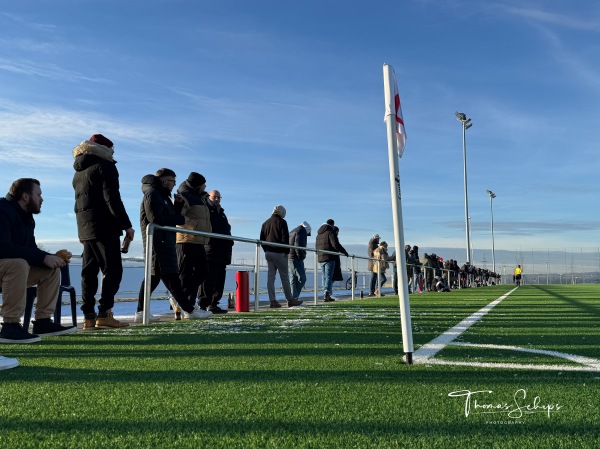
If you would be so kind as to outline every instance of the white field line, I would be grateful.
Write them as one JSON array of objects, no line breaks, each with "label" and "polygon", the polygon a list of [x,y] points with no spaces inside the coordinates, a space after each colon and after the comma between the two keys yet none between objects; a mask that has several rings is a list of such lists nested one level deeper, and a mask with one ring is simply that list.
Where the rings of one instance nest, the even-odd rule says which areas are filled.
[{"label": "white field line", "polygon": [[427,361],[419,361],[415,363],[431,365],[442,365],[465,366],[480,368],[509,369],[537,370],[546,371],[557,371],[561,372],[566,371],[589,372],[600,372],[600,367],[563,365],[554,365],[542,364],[538,365],[530,364],[504,363],[467,362],[430,359],[425,360]]},{"label": "white field line", "polygon": [[[510,369],[544,370],[557,371],[589,371],[593,372],[600,371],[600,360],[587,357],[553,351],[530,348],[523,348],[509,345],[477,344],[453,341],[471,326],[476,323],[496,305],[517,289],[515,288],[492,302],[427,344],[418,349],[414,354],[413,359],[414,363],[436,365],[447,365]],[[465,346],[518,351],[552,356],[566,359],[586,366],[549,365],[545,364],[539,365],[530,364],[502,363],[470,362],[439,360],[433,359],[434,355],[448,345],[459,346]]]},{"label": "white field line", "polygon": [[414,363],[425,363],[436,354],[457,338],[469,328],[480,320],[493,308],[518,288],[517,286],[509,292],[493,301],[481,309],[465,319],[452,328],[448,330],[428,343],[420,347],[413,355],[413,359]]},{"label": "white field line", "polygon": [[485,348],[505,350],[510,350],[538,354],[547,355],[565,359],[578,364],[585,365],[596,370],[600,370],[600,360],[594,359],[588,357],[548,350],[529,348],[524,348],[508,345],[482,344],[478,344],[462,342],[454,342],[450,345],[457,346],[463,346]]}]

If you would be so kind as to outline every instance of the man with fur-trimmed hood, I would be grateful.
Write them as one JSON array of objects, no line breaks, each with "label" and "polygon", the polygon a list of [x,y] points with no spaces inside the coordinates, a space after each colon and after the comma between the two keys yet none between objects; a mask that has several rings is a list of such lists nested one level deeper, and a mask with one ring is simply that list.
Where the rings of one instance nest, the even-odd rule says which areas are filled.
[{"label": "man with fur-trimmed hood", "polygon": [[[113,158],[114,148],[112,141],[101,134],[95,134],[88,140],[84,141],[73,149],[75,174],[73,180],[73,185],[75,192],[75,210],[79,239],[83,245],[81,281],[82,289],[82,304],[81,309],[84,315],[84,329],[97,328],[120,328],[128,325],[114,319],[112,312],[115,295],[119,289],[123,272],[120,249],[120,237],[125,230],[126,238],[133,240],[134,230],[121,200],[116,162]],[[98,274],[101,269],[103,278],[98,314],[95,313],[95,297],[98,287]]]}]

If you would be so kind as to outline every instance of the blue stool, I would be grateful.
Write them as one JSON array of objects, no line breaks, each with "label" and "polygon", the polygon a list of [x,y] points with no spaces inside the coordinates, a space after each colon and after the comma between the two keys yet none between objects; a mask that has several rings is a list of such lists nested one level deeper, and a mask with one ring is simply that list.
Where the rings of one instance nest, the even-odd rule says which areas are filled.
[{"label": "blue stool", "polygon": [[[62,296],[63,292],[69,292],[70,296],[70,302],[73,326],[77,326],[76,305],[77,307],[76,296],[76,292],[74,287],[70,285],[70,277],[69,266],[68,264],[61,268],[61,281],[54,316],[54,322],[60,324],[61,320]],[[30,324],[33,305],[37,292],[37,287],[31,287],[27,289],[26,301],[26,305],[23,320],[23,329],[28,330]]]}]

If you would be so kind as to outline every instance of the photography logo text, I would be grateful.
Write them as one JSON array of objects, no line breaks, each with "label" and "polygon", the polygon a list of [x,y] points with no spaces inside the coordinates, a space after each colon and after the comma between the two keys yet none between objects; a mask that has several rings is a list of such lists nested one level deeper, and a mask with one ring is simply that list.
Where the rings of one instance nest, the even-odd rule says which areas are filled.
[{"label": "photography logo text", "polygon": [[460,390],[449,393],[448,397],[458,398],[464,401],[464,412],[465,416],[481,414],[499,415],[510,420],[521,419],[528,415],[543,413],[549,417],[563,408],[559,403],[543,402],[539,395],[532,398],[527,393],[525,389],[518,389],[510,399],[497,400],[494,395],[492,390],[481,390],[477,391],[465,390]]}]

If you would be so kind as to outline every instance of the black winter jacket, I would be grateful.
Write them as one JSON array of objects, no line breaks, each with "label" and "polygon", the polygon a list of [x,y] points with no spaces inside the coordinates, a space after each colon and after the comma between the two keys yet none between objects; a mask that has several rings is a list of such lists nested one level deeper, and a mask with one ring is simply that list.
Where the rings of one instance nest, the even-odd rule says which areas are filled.
[{"label": "black winter jacket", "polygon": [[[142,178],[142,191],[144,195],[140,208],[140,224],[142,232],[143,246],[146,249],[146,228],[148,224],[152,223],[163,226],[174,226],[184,224],[185,220],[184,216],[180,214],[183,203],[177,203],[173,204],[170,198],[170,193],[161,186],[159,178],[153,175],[147,175]],[[154,254],[160,264],[161,274],[165,274],[178,273],[178,267],[176,251],[176,236],[175,232],[159,230],[155,230],[153,242],[154,246]],[[155,261],[153,257],[153,274]]]},{"label": "black winter jacket", "polygon": [[[340,243],[332,226],[328,224],[323,224],[318,231],[316,239],[316,249],[342,253],[348,257],[348,254],[344,247]],[[330,254],[319,253],[318,258],[318,263],[327,262],[331,260],[335,260],[335,256]]]},{"label": "black winter jacket", "polygon": [[31,265],[45,267],[43,260],[48,253],[37,248],[34,234],[35,226],[35,222],[32,214],[24,211],[17,201],[11,196],[7,194],[6,198],[0,198],[0,259],[24,259]]},{"label": "black winter jacket", "polygon": [[[271,217],[263,223],[259,240],[289,245],[289,233],[286,220],[274,212]],[[289,248],[277,247],[265,245],[261,245],[265,252],[270,252],[288,254],[289,252]]]},{"label": "black winter jacket", "polygon": [[[234,244],[233,240],[220,239],[216,238],[210,238],[209,242],[205,245],[205,249],[208,259],[215,259],[220,258],[224,259],[226,265],[231,264],[232,258],[232,248]],[[225,214],[223,208],[214,204],[209,201],[208,205],[210,213],[210,218],[213,234],[231,235],[231,227]]]},{"label": "black winter jacket", "polygon": [[112,150],[102,145],[89,141],[85,141],[73,149],[75,174],[73,178],[73,185],[75,192],[75,211],[78,229],[79,240],[83,241],[122,236],[122,231],[133,227],[123,205],[119,190],[119,175],[112,154]]},{"label": "black winter jacket", "polygon": [[[307,246],[307,232],[304,226],[300,225],[292,230],[289,235],[289,244],[294,246],[305,247]],[[294,259],[305,260],[307,252],[304,250],[290,249],[288,256],[289,259]]]}]

